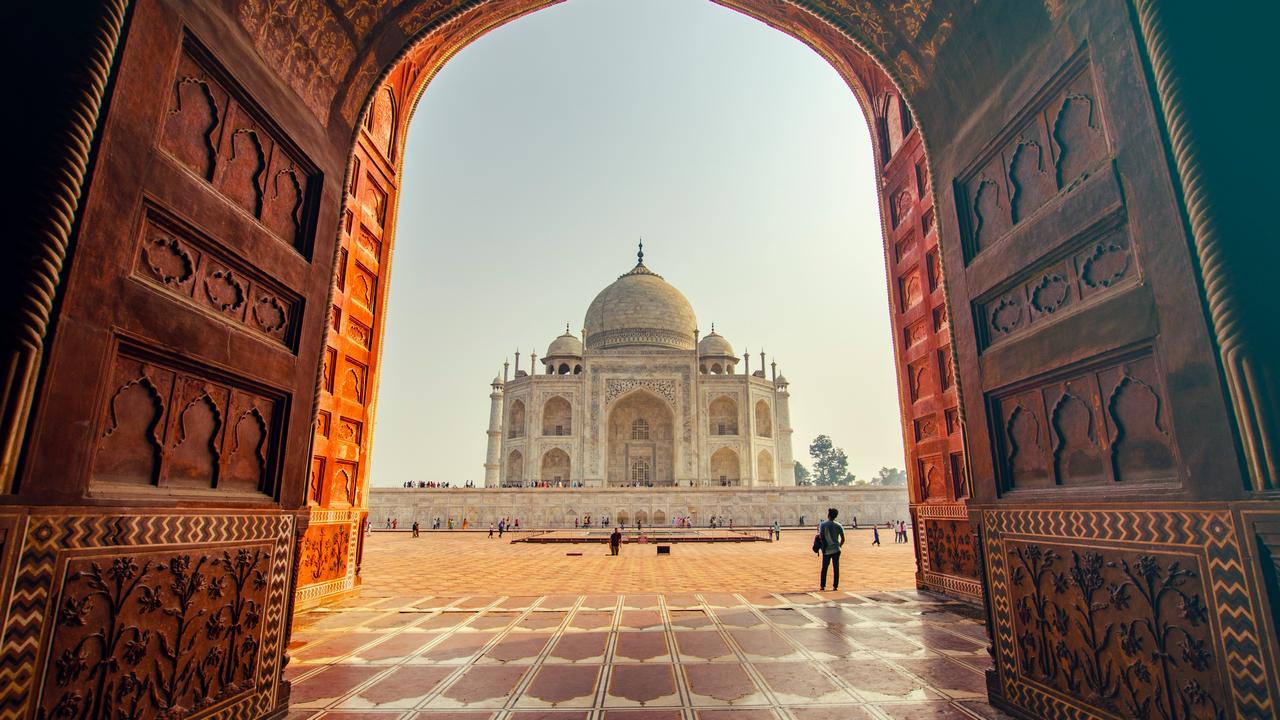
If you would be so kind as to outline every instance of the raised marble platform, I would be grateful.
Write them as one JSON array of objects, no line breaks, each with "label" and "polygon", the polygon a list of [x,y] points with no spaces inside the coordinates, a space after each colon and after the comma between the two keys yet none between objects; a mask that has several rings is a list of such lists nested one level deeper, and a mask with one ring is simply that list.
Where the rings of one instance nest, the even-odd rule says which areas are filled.
[{"label": "raised marble platform", "polygon": [[776,522],[785,527],[795,527],[803,516],[805,525],[815,525],[825,517],[827,507],[837,507],[844,525],[881,523],[909,518],[906,487],[856,487],[727,488],[715,487],[672,488],[549,488],[527,489],[468,488],[447,489],[371,488],[369,501],[370,521],[380,529],[388,519],[396,519],[399,528],[407,528],[416,520],[428,528],[434,518],[440,518],[443,526],[452,518],[456,529],[465,517],[470,528],[485,528],[503,518],[519,518],[522,528],[573,528],[576,521],[590,515],[594,527],[599,517],[608,516],[612,525],[633,525],[638,518],[645,527],[672,526],[681,515],[691,517],[695,526],[706,527],[713,515],[738,526],[768,526]]},{"label": "raised marble platform", "polygon": [[[645,528],[639,532],[633,527],[622,532],[624,544],[647,544],[733,542],[769,542],[766,530],[750,531],[717,530],[689,528]],[[612,529],[594,529],[590,530],[567,530],[540,532],[513,540],[513,542],[542,544],[546,543],[587,544],[608,544]]]}]

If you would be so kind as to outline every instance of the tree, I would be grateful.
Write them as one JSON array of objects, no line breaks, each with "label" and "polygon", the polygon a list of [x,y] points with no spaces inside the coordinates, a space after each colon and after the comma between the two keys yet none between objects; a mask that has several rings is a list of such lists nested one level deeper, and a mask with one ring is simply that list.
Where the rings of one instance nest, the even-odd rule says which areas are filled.
[{"label": "tree", "polygon": [[800,486],[809,485],[811,484],[810,472],[800,461],[794,461],[795,473],[795,477],[796,485]]},{"label": "tree", "polygon": [[860,484],[865,484],[865,481],[859,481],[854,474],[846,472],[840,484],[847,486]]},{"label": "tree", "polygon": [[809,447],[810,455],[814,458],[813,469],[814,481],[816,485],[824,486],[841,485],[846,484],[846,476],[848,472],[848,461],[847,456],[843,450],[834,446],[828,435],[818,435]]},{"label": "tree", "polygon": [[906,472],[898,468],[882,467],[877,473],[876,477],[872,482],[872,484],[884,486],[905,486],[907,481]]}]

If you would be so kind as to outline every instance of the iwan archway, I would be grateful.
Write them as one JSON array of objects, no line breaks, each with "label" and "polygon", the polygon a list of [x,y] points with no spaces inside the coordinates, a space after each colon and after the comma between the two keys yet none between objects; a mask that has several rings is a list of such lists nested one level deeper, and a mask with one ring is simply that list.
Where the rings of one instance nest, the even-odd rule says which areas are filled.
[{"label": "iwan archway", "polygon": [[[63,10],[51,74],[71,65],[31,142],[46,155],[32,165],[38,202],[16,205],[31,230],[14,249],[4,400],[3,606],[0,705],[11,715],[104,717],[117,706],[151,717],[179,706],[199,715],[267,716],[283,711],[290,609],[355,586],[386,272],[394,236],[399,139],[420,89],[448,57],[484,31],[547,4],[541,0],[370,4],[118,0]],[[1257,282],[1216,220],[1220,196],[1207,194],[1162,8],[1155,3],[977,2],[908,3],[744,0],[724,3],[799,38],[830,61],[860,99],[877,145],[886,256],[915,521],[926,530],[918,555],[922,586],[985,598],[996,666],[988,680],[993,701],[1029,717],[1269,717],[1277,711],[1275,585],[1263,567],[1276,548],[1276,363],[1243,302]],[[169,654],[123,648],[182,630],[186,616],[222,619],[218,632],[183,636],[190,657],[217,658],[196,685]],[[185,593],[187,579],[219,592]]]}]

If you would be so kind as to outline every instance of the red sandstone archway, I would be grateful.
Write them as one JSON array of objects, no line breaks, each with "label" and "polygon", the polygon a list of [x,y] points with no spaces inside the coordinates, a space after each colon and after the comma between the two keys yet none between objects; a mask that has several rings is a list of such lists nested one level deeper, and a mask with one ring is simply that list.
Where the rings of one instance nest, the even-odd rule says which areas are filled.
[{"label": "red sandstone archway", "polygon": [[[763,20],[809,45],[827,59],[848,83],[868,119],[882,189],[880,198],[891,299],[891,325],[898,368],[900,402],[908,460],[909,494],[917,527],[945,524],[949,533],[917,532],[919,586],[979,601],[980,591],[976,564],[945,564],[931,548],[930,538],[946,538],[951,544],[949,551],[976,558],[973,548],[965,549],[968,520],[964,500],[972,494],[966,481],[958,391],[950,361],[950,325],[939,259],[937,226],[921,133],[916,130],[901,92],[882,67],[850,39],[802,12],[767,10],[749,3],[726,3],[730,7]],[[373,342],[380,342],[387,278],[379,269],[394,245],[394,210],[398,202],[398,179],[403,161],[403,146],[388,154],[386,137],[404,137],[419,99],[443,63],[480,33],[547,4],[542,2],[506,2],[499,0],[467,22],[473,32],[459,37],[456,24],[425,32],[385,74],[381,84],[363,104],[347,181],[347,203],[340,235],[334,315],[360,313],[361,305],[341,281],[349,272],[372,274],[371,284],[379,288],[381,309],[371,320]],[[326,354],[376,365],[376,355],[366,343],[335,326],[328,334]],[[315,437],[318,454],[328,446],[322,431]],[[321,392],[320,413],[326,413],[330,395]],[[925,518],[913,509],[928,502]],[[387,112],[386,92],[398,114]],[[351,588],[355,585],[354,569],[348,573]],[[311,534],[322,532],[314,522]],[[758,419],[762,408],[751,407]]]},{"label": "red sandstone archway", "polygon": [[[834,65],[865,108],[877,151],[904,432],[914,466],[909,468],[922,586],[985,595],[995,665],[988,682],[993,701],[1031,717],[1136,716],[1132,703],[1160,694],[1167,705],[1248,718],[1274,715],[1279,699],[1274,580],[1261,565],[1276,554],[1276,364],[1259,361],[1255,337],[1271,335],[1242,302],[1239,255],[1219,232],[1220,197],[1207,193],[1165,23],[1168,3],[726,0],[726,4],[801,39]],[[136,602],[88,604],[98,566],[155,589],[154,601],[176,603],[159,576],[192,566],[235,593],[195,595],[182,612],[223,613],[230,602],[262,609],[253,628],[194,644],[193,655],[226,658],[250,645],[257,663],[204,689],[227,714],[272,714],[288,701],[285,667],[290,608],[350,590],[358,573],[370,425],[404,127],[419,91],[448,57],[486,30],[547,4],[543,1],[310,3],[305,14],[282,2],[111,1],[58,7],[63,42],[40,48],[55,67],[73,67],[31,116],[47,121],[46,156],[30,164],[37,201],[13,209],[32,219],[13,248],[3,410],[2,597],[0,709],[30,717],[60,714],[92,695],[86,715],[103,715],[107,660],[58,684],[55,658],[117,622],[140,628],[157,615]],[[1106,631],[1138,616],[1162,617],[1186,641],[1184,663],[1171,648],[1136,659]],[[1182,611],[1132,594],[1122,603],[1097,588],[1138,586],[1137,575],[1176,582]],[[1053,603],[1070,622],[1048,624],[1021,610]],[[1105,677],[1072,670],[1092,662],[1129,670]],[[186,688],[177,700],[196,714],[213,712]],[[158,654],[147,653],[141,673],[167,672]]]}]

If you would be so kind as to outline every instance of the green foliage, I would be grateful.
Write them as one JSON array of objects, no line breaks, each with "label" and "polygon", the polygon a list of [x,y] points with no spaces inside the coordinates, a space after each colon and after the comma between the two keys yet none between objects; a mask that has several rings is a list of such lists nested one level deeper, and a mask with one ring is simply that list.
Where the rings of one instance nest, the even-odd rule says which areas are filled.
[{"label": "green foliage", "polygon": [[897,468],[883,467],[877,473],[876,477],[871,483],[875,485],[888,486],[906,486],[907,478],[905,471]]},{"label": "green foliage", "polygon": [[795,461],[794,465],[795,469],[795,477],[796,485],[801,486],[812,484],[809,470],[799,461]]},{"label": "green foliage", "polygon": [[810,445],[809,451],[814,460],[813,467],[814,484],[822,486],[845,485],[852,481],[852,477],[848,472],[848,459],[846,453],[841,449],[834,446],[829,436],[825,435],[818,435]]}]

